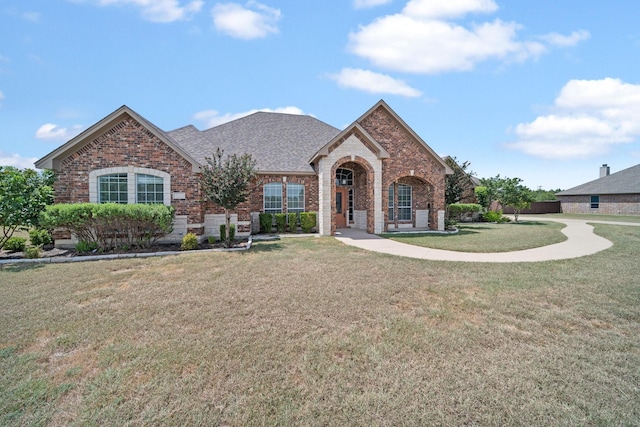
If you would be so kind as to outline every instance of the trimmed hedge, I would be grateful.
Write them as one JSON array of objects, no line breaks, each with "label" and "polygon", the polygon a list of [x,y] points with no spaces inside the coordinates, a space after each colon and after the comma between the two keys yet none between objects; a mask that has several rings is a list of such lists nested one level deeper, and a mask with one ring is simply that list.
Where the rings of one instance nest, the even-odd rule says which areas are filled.
[{"label": "trimmed hedge", "polygon": [[[226,224],[220,224],[219,228],[220,236],[220,241],[225,241],[226,233]],[[235,238],[236,227],[235,224],[230,224],[229,235],[229,241],[233,241]]]},{"label": "trimmed hedge", "polygon": [[482,210],[482,206],[479,204],[470,204],[456,203],[454,204],[450,204],[448,208],[449,212],[449,218],[452,220],[459,220],[466,216],[475,212],[479,212]]},{"label": "trimmed hedge", "polygon": [[264,233],[266,233],[270,234],[272,230],[273,221],[273,217],[272,214],[268,213],[261,213],[260,212],[259,217],[260,226]]},{"label": "trimmed hedge", "polygon": [[171,232],[175,211],[173,207],[159,204],[125,204],[107,203],[103,204],[83,203],[75,204],[57,204],[48,206],[40,215],[40,226],[47,229],[62,228],[72,233],[80,241],[88,243],[95,243],[100,250],[108,250],[118,247],[149,247],[160,238]]},{"label": "trimmed hedge", "polygon": [[275,214],[276,229],[278,233],[284,233],[286,225],[286,218],[287,220],[286,214],[282,213]]},{"label": "trimmed hedge", "polygon": [[304,233],[310,233],[316,225],[316,220],[317,216],[316,212],[301,212],[300,215],[301,228]]},{"label": "trimmed hedge", "polygon": [[290,212],[292,213],[288,213],[288,229],[290,233],[294,233],[297,231],[298,215],[296,212]]}]

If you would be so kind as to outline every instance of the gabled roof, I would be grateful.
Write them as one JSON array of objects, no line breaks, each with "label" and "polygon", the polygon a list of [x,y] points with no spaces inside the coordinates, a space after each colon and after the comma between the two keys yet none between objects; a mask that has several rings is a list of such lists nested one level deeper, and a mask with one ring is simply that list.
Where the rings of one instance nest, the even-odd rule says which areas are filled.
[{"label": "gabled roof", "polygon": [[559,196],[582,195],[624,194],[640,194],[640,164],[586,183],[557,193]]},{"label": "gabled roof", "polygon": [[167,133],[172,138],[201,163],[205,164],[205,157],[211,157],[219,146],[226,154],[251,154],[257,162],[256,169],[262,173],[276,172],[305,173],[315,172],[308,161],[319,146],[332,139],[341,131],[311,116],[277,113],[257,112],[250,115],[200,132],[194,126],[187,126]]},{"label": "gabled roof", "polygon": [[338,141],[352,133],[357,132],[361,134],[365,140],[371,144],[375,148],[376,152],[375,153],[379,159],[386,158],[390,156],[388,152],[357,122],[355,122],[338,134],[323,146],[310,158],[309,163],[315,163],[319,157],[327,156],[329,153],[329,148]]},{"label": "gabled roof", "polygon": [[385,101],[381,99],[372,107],[355,121],[359,123],[377,109],[381,107],[387,111],[413,138],[445,168],[445,174],[449,175],[454,173],[452,170],[440,156],[436,154],[431,147],[427,145],[425,141],[406,124]]},{"label": "gabled roof", "polygon": [[131,117],[147,129],[158,138],[192,164],[195,171],[199,168],[198,162],[187,152],[181,147],[165,132],[143,117],[125,105],[119,108],[98,122],[64,144],[40,159],[35,164],[36,168],[41,169],[49,169],[58,170],[61,160],[84,146],[121,121],[127,116]]}]

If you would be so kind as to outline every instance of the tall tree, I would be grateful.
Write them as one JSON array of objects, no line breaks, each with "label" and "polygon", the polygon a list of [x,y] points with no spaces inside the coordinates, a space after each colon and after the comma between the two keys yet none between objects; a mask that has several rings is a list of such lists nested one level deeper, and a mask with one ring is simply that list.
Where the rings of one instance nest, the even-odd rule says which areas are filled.
[{"label": "tall tree", "polygon": [[240,204],[246,202],[252,190],[252,182],[256,181],[257,173],[255,168],[256,162],[248,153],[240,156],[233,154],[223,158],[224,152],[219,147],[213,156],[206,158],[207,164],[202,169],[201,182],[205,198],[222,207],[225,212],[225,233],[224,240],[225,246],[230,247],[230,212]]},{"label": "tall tree", "polygon": [[527,187],[521,184],[522,180],[519,178],[505,178],[503,181],[499,199],[502,205],[513,207],[515,220],[517,222],[521,210],[529,208],[534,199],[532,191]]},{"label": "tall tree", "polygon": [[0,242],[0,249],[18,228],[27,229],[37,225],[39,214],[44,210],[46,206],[53,203],[54,196],[53,191],[53,184],[55,180],[55,176],[52,171],[46,170],[40,173],[32,169],[25,169],[21,170],[11,166],[0,166],[0,225],[1,229]]},{"label": "tall tree", "polygon": [[459,164],[455,157],[446,157],[445,162],[450,166],[453,171],[453,175],[447,175],[445,179],[445,201],[446,205],[458,203],[462,200],[464,193],[467,191],[471,192],[471,185],[472,187],[471,176],[475,175],[473,171],[467,171],[470,165],[470,161],[465,161]]}]

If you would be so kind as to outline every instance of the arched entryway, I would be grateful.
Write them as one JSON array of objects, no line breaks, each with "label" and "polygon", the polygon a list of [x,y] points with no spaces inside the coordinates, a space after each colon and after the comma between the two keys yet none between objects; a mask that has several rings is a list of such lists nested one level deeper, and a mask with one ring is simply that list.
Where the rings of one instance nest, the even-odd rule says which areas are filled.
[{"label": "arched entryway", "polygon": [[366,160],[356,157],[347,157],[340,160],[333,165],[332,172],[332,233],[341,228],[357,228],[366,230],[370,233],[374,233],[373,182],[373,169]]},{"label": "arched entryway", "polygon": [[390,231],[394,230],[409,229],[425,230],[432,227],[430,226],[435,223],[435,218],[430,218],[433,213],[433,186],[425,180],[416,176],[402,176],[390,182],[385,189],[385,202],[387,206],[385,214],[385,230]]}]

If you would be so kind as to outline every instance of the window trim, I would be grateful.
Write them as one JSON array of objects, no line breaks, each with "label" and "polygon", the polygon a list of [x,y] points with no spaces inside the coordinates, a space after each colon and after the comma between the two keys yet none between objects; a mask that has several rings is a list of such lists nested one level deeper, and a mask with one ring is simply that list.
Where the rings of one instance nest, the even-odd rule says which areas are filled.
[{"label": "window trim", "polygon": [[163,205],[171,206],[171,176],[166,172],[154,169],[130,166],[124,167],[113,167],[94,170],[89,173],[89,203],[100,203],[99,198],[99,177],[104,175],[127,174],[127,182],[128,204],[133,204],[137,202],[137,185],[136,174],[152,175],[163,179]]},{"label": "window trim", "polygon": [[[283,213],[283,190],[281,182],[271,182],[263,184],[263,212],[266,213],[276,214],[277,213]],[[266,190],[268,186],[270,187],[274,187],[278,186],[279,188],[280,205],[279,212],[275,212],[279,209],[275,208],[271,208],[271,207],[267,209],[266,204],[266,200],[267,194]]]}]

